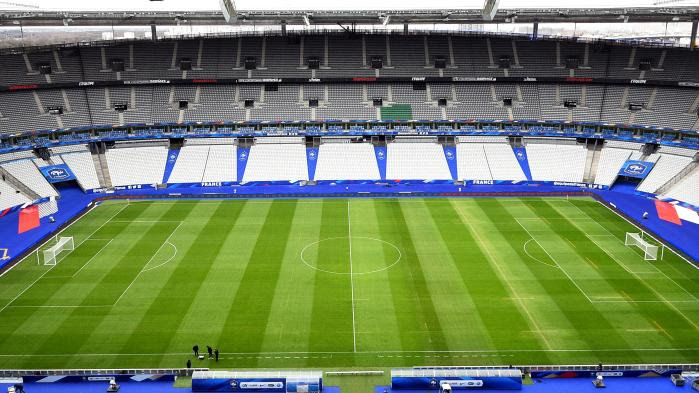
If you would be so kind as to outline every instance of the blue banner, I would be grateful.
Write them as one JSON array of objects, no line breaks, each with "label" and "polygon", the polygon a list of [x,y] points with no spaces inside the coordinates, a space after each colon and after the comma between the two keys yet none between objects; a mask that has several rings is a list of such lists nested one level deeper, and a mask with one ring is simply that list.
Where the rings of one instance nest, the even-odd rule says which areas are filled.
[{"label": "blue banner", "polygon": [[249,156],[250,152],[250,148],[245,148],[237,147],[237,181],[242,183],[245,170]]},{"label": "blue banner", "polygon": [[170,149],[168,152],[168,158],[166,162],[166,165],[162,181],[163,184],[167,183],[168,180],[177,160],[180,151],[179,147],[178,149]]},{"label": "blue banner", "polygon": [[61,164],[59,165],[55,165],[47,166],[39,168],[44,177],[51,183],[55,183],[73,180],[77,179],[66,164]]},{"label": "blue banner", "polygon": [[314,180],[315,172],[318,158],[319,150],[318,148],[306,148],[307,156],[307,160],[308,176],[309,180]]},{"label": "blue banner", "polygon": [[621,168],[618,174],[619,176],[634,177],[632,178],[644,179],[650,172],[654,166],[653,162],[640,161],[632,160],[627,160]]},{"label": "blue banner", "polygon": [[452,180],[458,180],[457,166],[456,147],[452,146],[445,146],[443,147],[446,160],[451,174]]}]

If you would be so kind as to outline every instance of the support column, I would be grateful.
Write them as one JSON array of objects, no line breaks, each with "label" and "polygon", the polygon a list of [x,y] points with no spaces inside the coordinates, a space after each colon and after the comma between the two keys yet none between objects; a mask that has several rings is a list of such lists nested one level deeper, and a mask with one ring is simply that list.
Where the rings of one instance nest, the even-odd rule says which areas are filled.
[{"label": "support column", "polygon": [[157,30],[155,22],[150,25],[151,29],[151,38],[153,42],[157,41]]},{"label": "support column", "polygon": [[536,41],[538,38],[538,29],[539,25],[538,22],[534,22],[533,25],[533,27],[532,40]]},{"label": "support column", "polygon": [[697,47],[697,33],[699,21],[695,20],[692,23],[692,27],[690,41],[690,49],[693,50]]}]

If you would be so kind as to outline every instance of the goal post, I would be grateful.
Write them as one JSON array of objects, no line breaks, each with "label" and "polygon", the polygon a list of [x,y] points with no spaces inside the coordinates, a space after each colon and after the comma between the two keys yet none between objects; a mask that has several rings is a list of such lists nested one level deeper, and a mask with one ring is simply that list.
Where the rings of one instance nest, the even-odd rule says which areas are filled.
[{"label": "goal post", "polygon": [[659,247],[650,243],[643,239],[642,233],[637,233],[627,232],[625,238],[625,246],[635,246],[641,249],[644,253],[644,260],[657,260]]},{"label": "goal post", "polygon": [[74,241],[73,237],[58,237],[56,244],[47,249],[43,251],[44,261],[44,265],[48,265],[51,266],[56,265],[58,256],[61,252],[66,251],[70,251],[74,250]]}]

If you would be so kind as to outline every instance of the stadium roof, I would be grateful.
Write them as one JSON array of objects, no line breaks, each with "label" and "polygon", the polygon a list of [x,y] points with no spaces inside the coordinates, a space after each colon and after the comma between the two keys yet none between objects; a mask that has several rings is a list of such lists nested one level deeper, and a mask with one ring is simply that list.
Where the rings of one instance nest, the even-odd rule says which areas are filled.
[{"label": "stadium roof", "polygon": [[[288,24],[330,24],[343,23],[378,24],[388,15],[392,23],[447,23],[466,24],[489,23],[561,23],[670,22],[687,22],[699,19],[699,1],[669,0],[641,1],[621,0],[613,2],[602,0],[592,0],[562,7],[560,1],[541,0],[537,1],[511,0],[502,0],[495,18],[489,22],[484,21],[481,12],[483,0],[446,0],[430,3],[426,6],[424,1],[412,0],[386,0],[380,1],[360,0],[351,3],[314,0],[306,0],[291,3],[279,0],[240,0],[235,2],[238,13],[236,24],[278,24],[284,21]],[[153,23],[160,25],[178,25],[184,22],[196,25],[212,25],[225,23],[218,0],[203,0],[195,2],[180,0],[157,1],[127,0],[116,2],[100,2],[81,0],[68,0],[59,2],[43,0],[0,1],[0,17],[0,26],[62,26],[145,25]]]}]

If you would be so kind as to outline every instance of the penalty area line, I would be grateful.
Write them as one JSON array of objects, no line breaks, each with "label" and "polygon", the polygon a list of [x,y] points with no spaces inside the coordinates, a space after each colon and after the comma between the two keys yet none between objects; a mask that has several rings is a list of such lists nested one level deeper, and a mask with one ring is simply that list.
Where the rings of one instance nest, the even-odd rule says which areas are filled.
[{"label": "penalty area line", "polygon": [[[594,349],[546,349],[542,348],[538,349],[484,350],[426,350],[408,351],[398,350],[376,351],[310,351],[306,352],[300,351],[260,352],[221,352],[221,355],[235,356],[246,355],[256,356],[277,355],[319,355],[323,354],[338,355],[357,355],[412,354],[454,354],[477,353],[525,353],[529,352],[576,353],[621,352],[626,352],[630,351],[643,352],[696,351],[699,347],[695,348],[616,348],[604,349],[600,348]],[[191,352],[174,352],[170,353],[81,353],[65,354],[0,354],[0,358],[5,357],[97,357],[103,356],[105,357],[118,356],[137,356],[141,357],[150,356],[184,356],[191,355]]]}]

